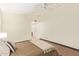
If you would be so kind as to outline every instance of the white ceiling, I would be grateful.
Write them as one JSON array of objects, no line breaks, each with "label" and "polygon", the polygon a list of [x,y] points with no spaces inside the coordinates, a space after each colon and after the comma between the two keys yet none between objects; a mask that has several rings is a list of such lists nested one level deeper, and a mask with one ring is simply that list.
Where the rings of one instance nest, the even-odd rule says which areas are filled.
[{"label": "white ceiling", "polygon": [[[42,9],[44,5],[42,4],[44,3],[0,3],[0,8],[2,12],[15,13],[28,13],[34,11],[36,11],[37,8],[39,10],[42,6]],[[79,4],[74,4],[68,3],[70,4],[66,3],[65,4],[63,3],[47,3],[47,8],[51,8],[64,7],[79,7]]]},{"label": "white ceiling", "polygon": [[15,13],[15,12],[20,13],[24,13],[33,11],[37,5],[36,3],[32,4],[34,3],[7,3],[3,4],[4,3],[0,4],[0,8],[2,12],[6,12]]}]

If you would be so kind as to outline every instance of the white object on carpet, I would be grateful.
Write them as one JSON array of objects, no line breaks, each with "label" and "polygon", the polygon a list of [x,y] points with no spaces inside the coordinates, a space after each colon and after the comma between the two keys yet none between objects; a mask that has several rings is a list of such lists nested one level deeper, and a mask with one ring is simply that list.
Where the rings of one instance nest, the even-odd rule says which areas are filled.
[{"label": "white object on carpet", "polygon": [[55,47],[48,43],[42,40],[36,39],[29,41],[31,42],[37,46],[44,51],[44,54],[49,52],[55,49]]}]

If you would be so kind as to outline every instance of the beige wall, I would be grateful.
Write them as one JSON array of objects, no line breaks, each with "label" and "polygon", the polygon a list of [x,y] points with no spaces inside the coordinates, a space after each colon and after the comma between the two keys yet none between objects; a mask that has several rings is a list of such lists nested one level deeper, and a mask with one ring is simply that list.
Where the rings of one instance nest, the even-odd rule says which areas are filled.
[{"label": "beige wall", "polygon": [[[45,14],[41,16],[39,20],[40,20],[40,23],[42,23],[42,25],[41,24],[39,28],[38,26],[38,31],[39,35],[37,36],[44,38],[46,38],[48,40],[62,44],[75,48],[79,49],[79,4],[62,4],[58,5],[54,5],[56,6],[50,8],[49,6],[45,11],[47,11],[43,13]],[[40,29],[41,27],[43,25],[42,30]]]},{"label": "beige wall", "polygon": [[25,14],[15,13],[3,13],[3,22],[4,20],[3,27],[4,27],[3,30],[5,32],[7,32],[8,36],[8,38],[7,39],[11,41],[17,42],[27,40],[31,38],[30,36],[31,28],[31,21],[29,15],[28,16],[25,12]]}]

